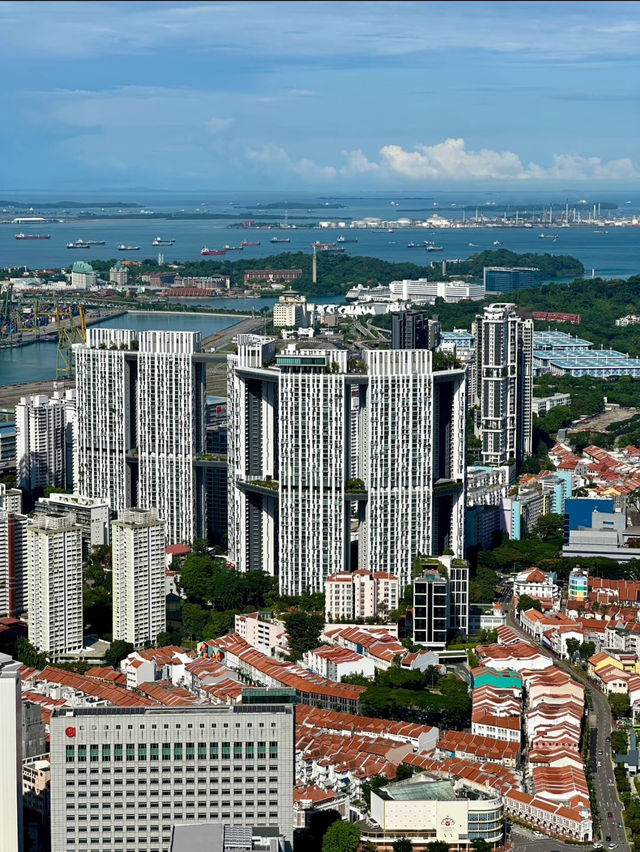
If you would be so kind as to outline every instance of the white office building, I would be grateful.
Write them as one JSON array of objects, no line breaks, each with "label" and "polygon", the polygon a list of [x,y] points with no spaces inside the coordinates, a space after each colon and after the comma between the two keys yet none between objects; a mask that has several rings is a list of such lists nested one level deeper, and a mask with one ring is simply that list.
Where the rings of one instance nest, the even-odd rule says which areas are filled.
[{"label": "white office building", "polygon": [[364,351],[362,362],[354,366],[345,350],[297,350],[292,345],[276,356],[272,339],[240,334],[237,355],[229,356],[228,404],[229,426],[229,554],[239,571],[264,570],[278,576],[281,593],[298,595],[306,589],[323,591],[329,574],[357,568],[395,574],[404,586],[410,581],[412,564],[418,554],[438,554],[449,548],[459,557],[463,553],[465,458],[465,370],[432,371],[432,353],[426,350]]},{"label": "white office building", "polygon": [[165,550],[165,522],[159,519],[155,510],[132,508],[119,513],[119,519],[112,523],[113,635],[114,640],[123,640],[130,643],[136,648],[142,648],[148,642],[155,643],[158,634],[166,629]]},{"label": "white office building", "polygon": [[0,617],[17,617],[27,610],[27,565],[26,542],[27,516],[20,514],[0,509]]},{"label": "white office building", "polygon": [[42,514],[36,515],[27,528],[27,562],[28,584],[29,640],[36,648],[47,653],[53,659],[78,652],[83,647],[82,542],[82,530],[74,521],[73,516],[60,517]]},{"label": "white office building", "polygon": [[308,321],[307,312],[307,306],[305,297],[292,291],[286,291],[279,299],[273,310],[273,324],[275,328],[282,327],[289,328],[306,327]]},{"label": "white office building", "polygon": [[114,266],[109,269],[109,282],[116,285],[118,287],[124,287],[127,285],[128,277],[128,269],[121,261],[117,261]]},{"label": "white office building", "polygon": [[195,464],[197,457],[204,452],[205,430],[204,426],[206,361],[212,357],[201,353],[200,334],[195,332],[142,332],[105,328],[92,328],[87,330],[87,342],[75,346],[78,408],[76,454],[75,491],[91,497],[107,498],[112,510],[119,512],[135,504],[154,507],[166,522],[168,541],[188,543],[205,534],[205,470]]},{"label": "white office building", "polygon": [[44,394],[22,397],[16,407],[16,417],[17,483],[19,488],[31,491],[53,486],[66,489],[71,479],[71,470],[68,470],[68,445],[73,443],[73,423],[75,415],[75,390],[68,390],[64,392],[55,391],[50,397]]},{"label": "white office building", "polygon": [[5,654],[0,653],[0,736],[0,810],[0,852],[23,852],[22,757],[22,720],[21,683],[19,672],[21,664]]},{"label": "white office building", "polygon": [[533,321],[519,319],[515,304],[500,303],[486,306],[483,315],[477,316],[474,329],[477,344],[477,398],[479,409],[478,432],[481,439],[483,464],[496,467],[511,463],[519,465],[532,451]]},{"label": "white office building", "polygon": [[71,284],[72,288],[85,290],[97,286],[98,276],[91,265],[84,261],[77,261],[73,263],[71,271]]},{"label": "white office building", "polygon": [[127,852],[166,852],[171,844],[172,826],[209,822],[278,828],[290,843],[292,839],[295,744],[295,710],[292,705],[272,703],[232,707],[206,706],[191,708],[97,708],[54,711],[50,724],[51,756],[51,852],[76,852],[82,848],[96,852],[118,849]]}]

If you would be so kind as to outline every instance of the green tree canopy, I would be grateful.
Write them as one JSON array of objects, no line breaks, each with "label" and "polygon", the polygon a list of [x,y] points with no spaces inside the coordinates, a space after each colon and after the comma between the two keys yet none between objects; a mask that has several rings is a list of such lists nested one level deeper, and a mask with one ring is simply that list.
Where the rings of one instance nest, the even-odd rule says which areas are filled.
[{"label": "green tree canopy", "polygon": [[322,843],[322,852],[356,852],[360,843],[360,830],[356,824],[340,820],[335,822],[329,827],[324,836]]},{"label": "green tree canopy", "polygon": [[585,641],[580,644],[579,651],[580,656],[583,661],[587,660],[591,657],[595,655],[596,651],[596,644],[592,641]]},{"label": "green tree canopy", "polygon": [[47,666],[47,658],[45,653],[41,652],[24,637],[18,637],[16,645],[16,655],[17,659],[26,665],[41,670]]},{"label": "green tree canopy", "polygon": [[540,612],[542,612],[542,606],[539,600],[531,598],[529,595],[523,595],[519,598],[516,610],[517,608],[518,613],[531,609],[535,609]]},{"label": "green tree canopy", "polygon": [[411,841],[405,837],[400,837],[392,844],[393,852],[412,852],[413,848]]},{"label": "green tree canopy", "polygon": [[477,838],[472,841],[472,845],[474,852],[492,852],[492,846],[483,838]]},{"label": "green tree canopy", "polygon": [[324,626],[324,616],[316,614],[311,614],[300,611],[295,611],[284,616],[284,622],[289,638],[292,659],[299,660],[305,652],[318,647],[320,634]]},{"label": "green tree canopy", "polygon": [[629,717],[630,713],[630,702],[628,694],[616,693],[609,696],[609,701],[612,713],[616,719],[625,718]]},{"label": "green tree canopy", "polygon": [[566,646],[568,655],[572,658],[579,652],[581,644],[580,641],[574,638],[570,638],[566,640]]},{"label": "green tree canopy", "polygon": [[121,661],[134,651],[134,646],[130,643],[126,642],[123,640],[115,640],[105,654],[104,660],[106,664],[115,668],[118,668]]},{"label": "green tree canopy", "polygon": [[564,531],[564,515],[551,513],[539,517],[532,531],[532,536],[542,541],[548,541],[556,539],[562,539]]},{"label": "green tree canopy", "polygon": [[449,852],[449,844],[443,841],[434,841],[425,845],[425,849],[429,852]]}]

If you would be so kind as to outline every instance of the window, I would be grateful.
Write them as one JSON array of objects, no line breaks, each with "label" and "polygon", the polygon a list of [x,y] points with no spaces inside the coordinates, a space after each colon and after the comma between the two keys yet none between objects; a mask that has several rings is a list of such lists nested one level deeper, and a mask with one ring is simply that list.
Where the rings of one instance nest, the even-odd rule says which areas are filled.
[{"label": "window", "polygon": [[186,745],[186,759],[189,760],[193,760],[194,758],[194,743],[192,742],[187,742]]},{"label": "window", "polygon": [[150,744],[150,757],[151,761],[157,761],[159,757],[159,747],[157,743]]},{"label": "window", "polygon": [[209,745],[210,759],[217,759],[218,757],[218,743],[216,742],[211,742]]},{"label": "window", "polygon": [[145,760],[146,762],[147,756],[147,745],[145,744],[138,744],[138,760]]},{"label": "window", "polygon": [[90,762],[99,762],[99,745],[95,744],[90,746]]},{"label": "window", "polygon": [[258,759],[266,759],[266,742],[258,742],[257,747],[257,753]]},{"label": "window", "polygon": [[135,744],[126,744],[126,761],[135,761]]},{"label": "window", "polygon": [[174,760],[182,760],[183,756],[183,750],[182,743],[174,743]]},{"label": "window", "polygon": [[198,742],[198,759],[201,760],[206,759],[207,755],[207,746],[206,742]]},{"label": "window", "polygon": [[102,749],[102,762],[110,762],[111,756],[111,746],[107,744],[103,744]]},{"label": "window", "polygon": [[168,743],[162,743],[162,760],[171,760],[171,745]]},{"label": "window", "polygon": [[75,758],[75,745],[66,745],[66,763],[74,762]]},{"label": "window", "polygon": [[234,760],[241,760],[243,756],[243,752],[242,743],[235,742],[234,745]]},{"label": "window", "polygon": [[81,762],[86,762],[86,745],[78,745],[78,761]]},{"label": "window", "polygon": [[226,742],[227,743],[222,743],[222,760],[226,760],[230,759],[230,743]]},{"label": "window", "polygon": [[122,744],[114,744],[114,761],[118,762],[123,760],[123,748]]},{"label": "window", "polygon": [[269,755],[270,759],[278,759],[278,742],[271,741],[269,747]]}]

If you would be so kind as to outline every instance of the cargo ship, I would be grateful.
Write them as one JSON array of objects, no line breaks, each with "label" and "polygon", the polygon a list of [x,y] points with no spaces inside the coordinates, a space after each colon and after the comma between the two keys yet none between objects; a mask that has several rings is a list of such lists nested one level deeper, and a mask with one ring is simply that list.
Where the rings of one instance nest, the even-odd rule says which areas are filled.
[{"label": "cargo ship", "polygon": [[171,246],[175,244],[175,239],[169,238],[171,239],[164,239],[159,236],[157,236],[152,243],[153,246]]},{"label": "cargo ship", "polygon": [[91,244],[80,239],[79,239],[74,242],[67,243],[67,249],[87,249],[91,247]]},{"label": "cargo ship", "polygon": [[120,251],[136,251],[140,250],[140,246],[127,246],[123,244],[121,244],[117,246],[117,250]]},{"label": "cargo ship", "polygon": [[225,255],[227,250],[225,249],[210,249],[206,247],[203,247],[200,254],[204,256],[209,256],[213,255],[217,256],[221,255]]},{"label": "cargo ship", "polygon": [[242,241],[241,246],[244,247],[260,246],[261,245],[260,241],[253,242],[249,241]]},{"label": "cargo ship", "polygon": [[359,239],[355,238],[346,238],[342,235],[337,238],[337,242],[340,243],[357,243]]},{"label": "cargo ship", "polygon": [[106,245],[106,241],[104,240],[87,240],[85,245],[93,246]]},{"label": "cargo ship", "polygon": [[428,245],[426,249],[429,252],[440,252],[444,250],[443,247],[444,246]]},{"label": "cargo ship", "polygon": [[47,240],[51,238],[51,235],[29,234],[20,233],[15,235],[15,240]]},{"label": "cargo ship", "polygon": [[289,243],[291,242],[290,238],[282,238],[274,237],[272,238],[271,239],[271,243]]}]

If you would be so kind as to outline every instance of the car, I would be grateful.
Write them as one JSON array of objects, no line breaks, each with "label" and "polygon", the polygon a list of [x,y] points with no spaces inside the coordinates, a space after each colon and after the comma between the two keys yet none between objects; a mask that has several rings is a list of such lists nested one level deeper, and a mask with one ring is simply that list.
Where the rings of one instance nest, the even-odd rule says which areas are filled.
[{"label": "car", "polygon": [[598,761],[597,764],[598,767],[601,767],[602,765],[600,761]]},{"label": "car", "polygon": [[611,740],[610,736],[607,736],[606,739],[607,742],[610,742]]},{"label": "car", "polygon": [[608,845],[608,849],[612,850],[617,848],[617,845],[619,845],[615,843],[611,843]]},{"label": "car", "polygon": [[607,816],[610,820],[613,816],[613,814],[610,810],[607,814]]},{"label": "car", "polygon": [[538,837],[540,838],[544,836],[545,835],[541,832],[537,831],[533,831],[533,833],[534,837]]}]

